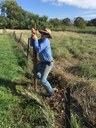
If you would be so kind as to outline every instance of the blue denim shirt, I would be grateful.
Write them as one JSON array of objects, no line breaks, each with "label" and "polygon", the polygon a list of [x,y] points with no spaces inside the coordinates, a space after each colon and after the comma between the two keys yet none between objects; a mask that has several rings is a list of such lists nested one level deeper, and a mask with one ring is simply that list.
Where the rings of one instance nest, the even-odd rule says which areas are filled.
[{"label": "blue denim shirt", "polygon": [[44,39],[34,40],[34,45],[37,53],[39,53],[39,58],[41,62],[46,62],[46,61],[50,62],[54,59],[53,58],[50,45],[50,40],[47,38]]}]

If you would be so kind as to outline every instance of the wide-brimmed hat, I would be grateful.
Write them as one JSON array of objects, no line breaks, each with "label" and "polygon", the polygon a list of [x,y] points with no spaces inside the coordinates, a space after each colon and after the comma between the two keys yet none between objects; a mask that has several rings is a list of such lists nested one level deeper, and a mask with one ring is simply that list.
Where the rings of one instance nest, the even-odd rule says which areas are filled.
[{"label": "wide-brimmed hat", "polygon": [[52,38],[51,31],[50,29],[46,28],[43,30],[39,30],[40,33],[46,35],[47,35],[48,38]]}]

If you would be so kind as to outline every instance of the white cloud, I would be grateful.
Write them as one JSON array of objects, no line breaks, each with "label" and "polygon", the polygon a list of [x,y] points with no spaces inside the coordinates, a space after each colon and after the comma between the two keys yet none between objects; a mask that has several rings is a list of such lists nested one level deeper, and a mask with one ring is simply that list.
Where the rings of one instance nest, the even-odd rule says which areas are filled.
[{"label": "white cloud", "polygon": [[88,17],[92,18],[95,18],[96,16],[96,14],[89,14],[91,15],[86,15],[83,17],[88,18],[86,17],[90,18]]},{"label": "white cloud", "polygon": [[44,2],[50,2],[60,4],[65,4],[75,6],[81,8],[83,8],[88,9],[86,8],[91,9],[96,9],[96,0],[41,0]]},{"label": "white cloud", "polygon": [[96,18],[96,10],[87,10],[89,11],[85,11],[80,14],[85,18],[90,18],[88,19],[92,18],[90,19],[95,18]]}]

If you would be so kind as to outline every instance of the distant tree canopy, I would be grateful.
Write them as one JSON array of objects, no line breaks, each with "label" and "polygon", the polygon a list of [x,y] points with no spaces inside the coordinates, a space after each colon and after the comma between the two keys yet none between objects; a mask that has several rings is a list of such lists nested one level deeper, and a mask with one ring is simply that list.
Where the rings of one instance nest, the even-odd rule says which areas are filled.
[{"label": "distant tree canopy", "polygon": [[74,26],[75,26],[79,28],[85,28],[86,24],[86,22],[82,17],[79,17],[75,18],[74,22]]},{"label": "distant tree canopy", "polygon": [[[19,6],[18,5],[16,2],[17,1],[11,0],[12,1],[6,0],[0,4],[1,12],[0,20],[1,24],[4,24],[1,26],[4,26],[8,28],[21,29],[29,29],[33,26],[37,26],[35,27],[39,26],[41,28],[45,26],[45,22],[47,26],[48,25],[49,25],[47,22],[48,18],[47,16],[39,17],[40,16],[26,11],[24,10]],[[5,24],[4,20],[5,18],[7,22],[5,26]]]},{"label": "distant tree canopy", "polygon": [[87,25],[90,26],[96,26],[96,18],[93,19],[89,20],[91,21],[88,21]]},{"label": "distant tree canopy", "polygon": [[1,7],[1,16],[6,17],[7,21],[7,26],[10,28],[19,28],[20,27],[21,29],[21,21],[25,20],[24,19],[24,12],[22,8],[18,6],[18,4],[14,1],[10,1],[6,0],[5,2],[2,2]]},{"label": "distant tree canopy", "polygon": [[71,19],[67,18],[66,18],[62,20],[63,24],[67,26],[71,26],[72,24],[72,23]]},{"label": "distant tree canopy", "polygon": [[31,29],[32,26],[34,26],[38,28],[38,29],[42,29],[46,27],[49,27],[54,30],[65,30],[65,27],[71,26],[73,25],[79,28],[84,28],[86,25],[91,26],[96,26],[96,18],[91,20],[86,23],[86,21],[81,17],[79,17],[75,18],[74,22],[70,19],[69,18],[61,19],[61,20],[57,18],[50,19],[46,16],[40,16],[24,10],[19,6],[15,0],[6,0],[0,3],[1,16],[0,14],[0,28],[4,28],[19,29]]}]

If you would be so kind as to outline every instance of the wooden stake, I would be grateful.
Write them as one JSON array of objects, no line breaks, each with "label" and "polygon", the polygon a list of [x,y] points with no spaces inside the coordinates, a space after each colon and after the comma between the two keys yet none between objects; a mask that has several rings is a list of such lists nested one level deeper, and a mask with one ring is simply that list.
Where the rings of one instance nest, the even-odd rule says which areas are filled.
[{"label": "wooden stake", "polygon": [[[37,54],[35,49],[33,45],[33,67],[35,70],[36,72],[37,70],[37,66],[36,68],[37,62]],[[37,88],[37,80],[35,76],[34,77],[34,89],[36,92]]]},{"label": "wooden stake", "polygon": [[66,124],[66,128],[71,128],[71,125],[70,122],[71,124],[70,117],[71,119],[70,114],[70,87],[67,87],[67,88],[64,93],[65,101],[65,118]]},{"label": "wooden stake", "polygon": [[28,42],[27,49],[27,59],[28,61],[29,52],[30,42],[30,38],[28,38]]}]

